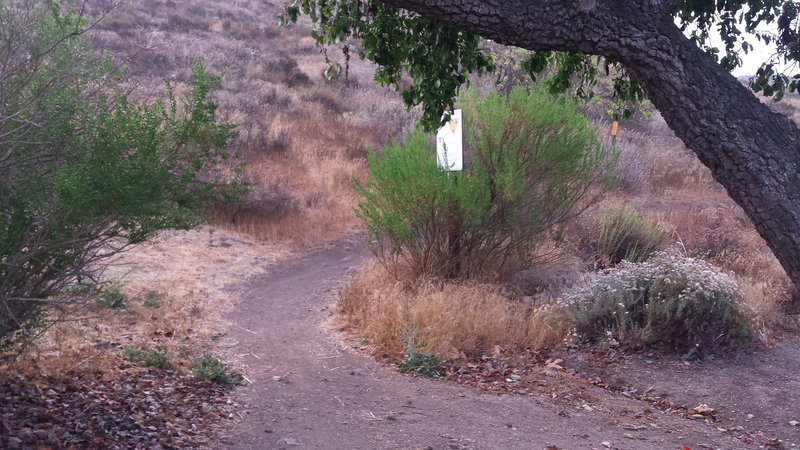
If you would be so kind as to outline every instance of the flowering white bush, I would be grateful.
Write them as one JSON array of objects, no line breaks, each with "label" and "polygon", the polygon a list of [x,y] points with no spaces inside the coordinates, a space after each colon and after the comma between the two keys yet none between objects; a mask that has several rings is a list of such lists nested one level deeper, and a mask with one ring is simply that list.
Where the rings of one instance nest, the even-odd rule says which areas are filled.
[{"label": "flowering white bush", "polygon": [[613,340],[630,345],[655,346],[666,346],[682,352],[688,357],[723,348],[732,348],[748,345],[756,338],[742,310],[740,290],[734,280],[714,266],[700,259],[684,257],[674,252],[658,252],[647,262],[637,263],[624,262],[616,268],[604,271],[588,286],[565,296],[563,307],[575,323],[575,335],[583,341]]}]

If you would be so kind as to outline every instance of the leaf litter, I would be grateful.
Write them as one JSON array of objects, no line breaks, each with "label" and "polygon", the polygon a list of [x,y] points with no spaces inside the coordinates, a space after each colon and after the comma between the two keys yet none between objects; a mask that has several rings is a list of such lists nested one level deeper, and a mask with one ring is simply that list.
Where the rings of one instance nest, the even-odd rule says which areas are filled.
[{"label": "leaf litter", "polygon": [[211,448],[226,422],[232,418],[237,405],[229,400],[230,391],[218,386],[198,381],[189,375],[175,371],[136,366],[121,359],[115,372],[76,372],[52,381],[37,380],[22,375],[0,374],[0,448],[103,449],[139,448],[145,449]]}]

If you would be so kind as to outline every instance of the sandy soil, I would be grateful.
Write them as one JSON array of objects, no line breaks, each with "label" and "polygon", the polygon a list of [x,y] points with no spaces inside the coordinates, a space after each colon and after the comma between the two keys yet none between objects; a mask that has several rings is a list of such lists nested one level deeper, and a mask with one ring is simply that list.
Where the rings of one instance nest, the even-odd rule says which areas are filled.
[{"label": "sandy soil", "polygon": [[[233,325],[227,338],[237,342],[235,359],[246,371],[250,384],[239,389],[240,400],[249,406],[221,444],[223,448],[255,449],[274,448],[388,449],[393,448],[441,449],[458,448],[636,449],[701,448],[793,448],[800,442],[800,428],[790,424],[798,413],[798,340],[788,340],[772,350],[725,360],[688,364],[655,356],[600,358],[587,353],[565,353],[564,370],[555,375],[560,390],[570,395],[551,396],[546,389],[524,395],[498,395],[445,382],[408,377],[356,351],[328,323],[338,292],[350,273],[369,257],[359,238],[350,238],[305,252],[276,266],[271,272],[229,288],[242,296],[238,305],[228,318]],[[692,414],[687,410],[705,404],[714,411],[704,416]]]}]

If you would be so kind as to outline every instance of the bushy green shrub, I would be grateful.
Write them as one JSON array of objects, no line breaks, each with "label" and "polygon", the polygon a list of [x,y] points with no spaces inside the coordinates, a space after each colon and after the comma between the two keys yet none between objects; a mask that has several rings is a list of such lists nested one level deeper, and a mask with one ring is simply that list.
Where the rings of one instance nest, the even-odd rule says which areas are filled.
[{"label": "bushy green shrub", "polygon": [[202,356],[194,359],[190,369],[194,377],[207,382],[219,384],[230,387],[240,384],[244,381],[244,376],[237,371],[232,370],[225,364],[217,358],[212,356]]},{"label": "bushy green shrub", "polygon": [[747,346],[756,339],[743,310],[739,288],[733,279],[705,261],[681,256],[673,252],[659,252],[647,261],[640,263],[623,262],[620,266],[603,272],[587,287],[565,297],[565,310],[574,322],[576,338],[594,342],[612,339],[620,343],[635,346],[657,346],[675,350],[688,357],[701,355],[718,350]]},{"label": "bushy green shrub", "polygon": [[216,81],[201,65],[193,65],[194,85],[191,96],[181,101],[174,97],[170,88],[167,102],[144,105],[129,103],[121,81],[122,75],[113,69],[109,58],[97,54],[85,29],[89,19],[70,10],[71,1],[26,1],[0,3],[0,43],[0,154],[0,358],[15,354],[37,326],[70,314],[73,307],[91,297],[81,292],[63,290],[70,285],[92,285],[102,267],[101,260],[130,245],[140,242],[162,229],[191,227],[197,223],[204,205],[242,194],[242,184],[225,180],[215,172],[219,162],[228,157],[224,147],[234,134],[231,124],[218,122],[215,114],[217,106],[207,98]]},{"label": "bushy green shrub", "polygon": [[383,264],[393,269],[400,260],[406,260],[417,275],[430,275],[452,278],[484,277],[528,264],[546,239],[557,234],[595,183],[606,175],[614,155],[597,141],[597,130],[590,126],[572,101],[535,90],[529,92],[517,87],[507,99],[493,92],[480,101],[474,93],[462,99],[465,140],[465,171],[445,172],[439,168],[426,136],[421,132],[412,133],[404,143],[387,146],[378,153],[371,151],[368,157],[371,175],[364,183],[355,183],[362,198],[356,213],[366,224],[374,252]]},{"label": "bushy green shrub", "polygon": [[603,268],[614,266],[624,260],[631,262],[643,262],[653,253],[664,248],[667,243],[668,236],[667,232],[655,219],[644,217],[633,207],[626,203],[609,206],[600,212],[598,216],[590,222],[587,239],[587,243],[593,254],[596,264]]}]

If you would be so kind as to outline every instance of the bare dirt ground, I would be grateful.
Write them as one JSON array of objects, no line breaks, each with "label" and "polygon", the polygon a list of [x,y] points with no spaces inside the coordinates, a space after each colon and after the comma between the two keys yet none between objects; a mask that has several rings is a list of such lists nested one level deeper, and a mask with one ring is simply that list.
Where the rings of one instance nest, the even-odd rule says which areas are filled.
[{"label": "bare dirt ground", "polygon": [[620,355],[562,351],[560,364],[538,364],[513,387],[505,386],[502,377],[488,387],[408,377],[354,349],[358,345],[341,337],[329,322],[337,295],[350,273],[369,257],[359,237],[353,237],[310,250],[276,266],[268,273],[229,288],[242,296],[238,305],[228,318],[233,325],[225,338],[237,343],[235,361],[244,368],[250,384],[237,390],[241,403],[248,405],[238,425],[230,429],[219,446],[226,448],[329,448],[333,449],[396,448],[438,449],[463,448],[544,448],[548,449],[603,448],[635,449],[704,448],[792,448],[800,444],[800,427],[791,424],[800,419],[800,410],[797,406],[800,362],[797,339],[789,339],[770,350],[734,358],[687,365],[679,360],[646,355],[625,357]]}]

